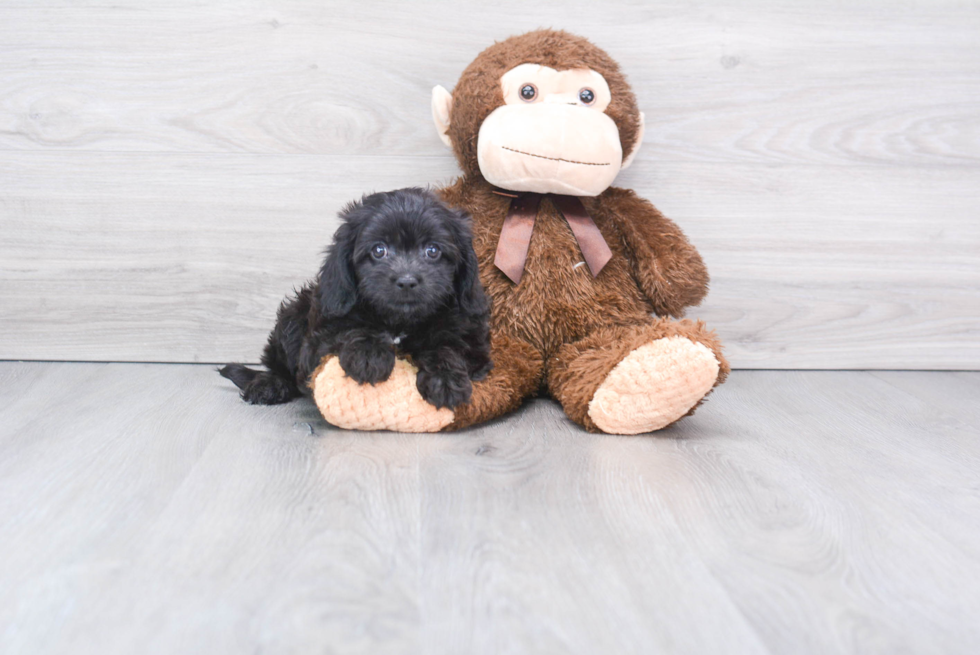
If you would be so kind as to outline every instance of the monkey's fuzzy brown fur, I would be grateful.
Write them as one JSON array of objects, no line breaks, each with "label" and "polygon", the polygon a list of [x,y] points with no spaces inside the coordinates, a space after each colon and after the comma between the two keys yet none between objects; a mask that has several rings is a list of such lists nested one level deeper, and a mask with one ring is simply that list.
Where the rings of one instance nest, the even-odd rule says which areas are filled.
[{"label": "monkey's fuzzy brown fur", "polygon": [[543,387],[562,404],[569,416],[592,431],[598,430],[587,415],[589,402],[608,373],[632,350],[655,339],[674,335],[686,337],[710,348],[722,366],[716,385],[724,381],[729,369],[716,336],[700,322],[651,318],[651,311],[663,316],[681,316],[685,307],[699,303],[707,291],[707,273],[700,257],[676,225],[631,191],[612,187],[598,197],[582,199],[614,254],[599,276],[594,279],[586,266],[578,266],[582,255],[567,223],[547,197],[541,202],[522,280],[516,287],[493,263],[497,242],[511,199],[497,195],[484,179],[467,176],[440,192],[446,203],[466,210],[473,216],[474,246],[480,264],[481,280],[492,304],[491,341],[494,370],[486,381],[476,384],[470,403],[457,407],[453,428],[465,427],[517,408],[525,397]]},{"label": "monkey's fuzzy brown fur", "polygon": [[510,199],[496,194],[480,173],[477,157],[477,136],[483,120],[504,101],[499,81],[503,73],[522,63],[540,64],[559,70],[591,68],[604,76],[613,95],[607,112],[619,129],[624,154],[636,147],[640,121],[636,100],[616,62],[586,39],[558,31],[543,30],[507,39],[488,48],[465,70],[454,90],[449,135],[464,176],[439,192],[448,204],[465,210],[473,217],[474,247],[480,262],[481,279],[492,305],[491,335],[494,370],[485,381],[475,384],[470,402],[457,408],[451,429],[463,428],[515,409],[525,397],[543,388],[561,403],[569,417],[593,432],[599,430],[588,414],[589,403],[610,371],[633,350],[661,337],[682,336],[710,348],[720,364],[716,387],[730,372],[716,336],[700,322],[650,317],[681,317],[686,307],[698,304],[707,293],[708,275],[699,254],[672,221],[630,190],[610,188],[597,197],[581,199],[613,252],[612,259],[595,279],[581,261],[582,255],[566,221],[547,197],[541,201],[521,283],[516,286],[493,265],[495,251]]}]

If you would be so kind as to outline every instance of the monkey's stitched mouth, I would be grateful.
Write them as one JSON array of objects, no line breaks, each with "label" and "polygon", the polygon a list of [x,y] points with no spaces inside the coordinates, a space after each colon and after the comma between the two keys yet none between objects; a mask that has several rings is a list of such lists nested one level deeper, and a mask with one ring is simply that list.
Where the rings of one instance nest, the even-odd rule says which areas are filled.
[{"label": "monkey's stitched mouth", "polygon": [[561,158],[543,156],[518,150],[504,146],[499,146],[503,149],[520,154],[549,160],[582,165],[595,166],[606,166],[611,165],[608,163],[597,163],[574,161]]}]

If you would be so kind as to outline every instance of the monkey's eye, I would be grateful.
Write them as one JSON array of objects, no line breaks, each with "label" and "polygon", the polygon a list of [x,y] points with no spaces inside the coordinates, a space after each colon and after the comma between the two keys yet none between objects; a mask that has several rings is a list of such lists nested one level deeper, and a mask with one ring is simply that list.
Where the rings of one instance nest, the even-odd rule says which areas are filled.
[{"label": "monkey's eye", "polygon": [[441,255],[441,250],[438,245],[433,244],[429,244],[425,249],[425,256],[432,260],[437,260]]},{"label": "monkey's eye", "polygon": [[385,244],[381,243],[377,243],[372,247],[371,252],[372,256],[376,259],[382,259],[388,254],[388,250]]},{"label": "monkey's eye", "polygon": [[583,104],[588,105],[592,105],[595,101],[595,94],[593,90],[588,88],[582,88],[579,93],[579,98]]},{"label": "monkey's eye", "polygon": [[532,84],[529,83],[522,86],[520,90],[520,95],[523,100],[530,102],[534,100],[537,95],[537,91],[536,87]]}]

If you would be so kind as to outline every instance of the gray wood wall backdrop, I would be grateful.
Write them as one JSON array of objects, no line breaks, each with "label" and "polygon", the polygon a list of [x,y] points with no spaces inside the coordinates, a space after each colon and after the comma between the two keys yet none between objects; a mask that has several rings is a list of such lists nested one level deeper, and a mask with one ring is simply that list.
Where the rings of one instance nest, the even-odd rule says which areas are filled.
[{"label": "gray wood wall backdrop", "polygon": [[704,255],[713,277],[711,296],[690,314],[708,321],[724,339],[735,367],[980,369],[980,4],[973,2],[710,2],[351,2],[272,0],[245,2],[21,2],[0,3],[0,358],[212,362],[256,359],[281,297],[313,273],[343,203],[365,191],[447,182],[458,170],[430,124],[429,91],[437,82],[450,87],[477,53],[495,40],[536,27],[561,27],[587,36],[622,62],[647,116],[648,130],[638,162],[617,181],[649,198],[683,227]]}]

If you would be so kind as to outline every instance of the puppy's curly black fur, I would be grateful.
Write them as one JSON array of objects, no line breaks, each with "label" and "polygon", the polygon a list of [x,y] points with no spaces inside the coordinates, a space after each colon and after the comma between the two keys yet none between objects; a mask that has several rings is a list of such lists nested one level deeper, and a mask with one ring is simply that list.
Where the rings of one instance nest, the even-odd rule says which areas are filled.
[{"label": "puppy's curly black fur", "polygon": [[483,379],[491,369],[488,322],[490,309],[479,280],[468,215],[445,206],[433,193],[417,187],[369,195],[348,205],[339,215],[342,220],[317,278],[282,303],[261,360],[268,371],[257,371],[238,364],[229,364],[218,371],[240,387],[243,400],[255,404],[280,404],[309,393],[308,380],[325,355],[336,354],[345,373],[357,382],[375,384],[389,378],[397,355],[408,355],[418,368],[417,387],[423,398],[437,407],[454,407],[470,399],[473,381]]}]

